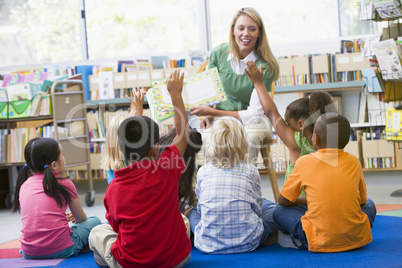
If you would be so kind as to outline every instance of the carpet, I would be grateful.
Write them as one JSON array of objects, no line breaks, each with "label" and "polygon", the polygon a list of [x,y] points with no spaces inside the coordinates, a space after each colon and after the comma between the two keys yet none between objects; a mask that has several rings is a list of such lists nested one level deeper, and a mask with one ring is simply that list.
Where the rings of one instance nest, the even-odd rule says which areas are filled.
[{"label": "carpet", "polygon": [[[228,267],[232,268],[243,267],[304,267],[373,267],[402,267],[402,234],[401,230],[402,222],[402,218],[389,216],[377,215],[372,231],[373,237],[373,242],[359,249],[346,252],[336,253],[315,253],[294,249],[282,248],[277,244],[270,246],[264,246],[250,253],[223,255],[208,255],[203,253],[196,249],[192,249],[191,259],[186,267],[190,268],[207,267]],[[15,257],[11,255],[5,258],[0,259],[0,267],[97,267],[94,261],[92,252],[84,252],[73,258],[61,260],[26,260],[21,257]],[[11,250],[2,244],[0,248],[0,255],[2,250]],[[15,250],[9,253],[14,254]]]}]

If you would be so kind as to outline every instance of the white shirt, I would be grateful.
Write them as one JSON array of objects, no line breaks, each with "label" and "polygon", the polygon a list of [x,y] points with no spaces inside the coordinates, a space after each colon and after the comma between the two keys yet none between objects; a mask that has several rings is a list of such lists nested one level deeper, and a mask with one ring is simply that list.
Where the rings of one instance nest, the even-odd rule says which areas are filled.
[{"label": "white shirt", "polygon": [[[264,112],[259,99],[256,89],[254,88],[251,95],[249,105],[246,110],[238,111],[241,122],[246,125],[251,124],[256,124],[260,122],[264,114]],[[248,56],[241,60],[239,65],[237,60],[234,58],[232,53],[230,53],[227,60],[231,62],[232,71],[239,75],[244,74],[246,66],[247,61],[251,60],[255,62],[257,58],[253,51]]]}]

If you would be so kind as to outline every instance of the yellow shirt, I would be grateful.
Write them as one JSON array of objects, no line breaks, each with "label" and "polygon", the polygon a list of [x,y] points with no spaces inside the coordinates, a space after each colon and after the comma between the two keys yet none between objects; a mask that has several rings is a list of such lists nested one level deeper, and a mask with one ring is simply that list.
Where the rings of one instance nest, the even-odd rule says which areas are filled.
[{"label": "yellow shirt", "polygon": [[356,157],[339,149],[320,149],[319,151],[302,157],[297,160],[294,168],[287,181],[284,185],[281,191],[281,195],[290,201],[294,202],[300,194],[302,188],[304,187],[306,194],[308,210],[305,215],[301,218],[303,228],[305,232],[309,246],[309,251],[318,252],[336,252],[349,250],[361,247],[372,241],[371,228],[367,215],[361,211],[360,205],[367,201],[367,194],[366,187],[362,170],[360,163]]}]

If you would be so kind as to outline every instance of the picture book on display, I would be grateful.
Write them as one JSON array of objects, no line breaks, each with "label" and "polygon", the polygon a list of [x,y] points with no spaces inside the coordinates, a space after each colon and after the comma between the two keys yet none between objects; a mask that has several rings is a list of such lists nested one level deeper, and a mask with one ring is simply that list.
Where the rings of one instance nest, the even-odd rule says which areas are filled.
[{"label": "picture book on display", "polygon": [[[226,100],[226,96],[216,67],[184,78],[184,83],[182,95],[186,110],[189,111],[191,107],[204,106],[212,106]],[[162,121],[174,116],[174,111],[171,98],[166,86],[166,79],[161,80],[152,81],[152,88],[149,89],[147,93],[147,100],[154,118],[158,122]]]}]

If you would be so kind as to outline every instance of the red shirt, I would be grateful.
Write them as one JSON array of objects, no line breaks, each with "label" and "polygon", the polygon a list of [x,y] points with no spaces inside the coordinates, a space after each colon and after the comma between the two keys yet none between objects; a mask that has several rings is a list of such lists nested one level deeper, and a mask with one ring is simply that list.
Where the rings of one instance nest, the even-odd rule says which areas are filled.
[{"label": "red shirt", "polygon": [[183,160],[176,147],[171,144],[157,160],[145,161],[138,161],[127,167],[114,172],[115,178],[108,186],[105,194],[104,203],[106,210],[106,218],[116,233],[118,233],[116,241],[112,247],[111,252],[118,263],[124,267],[173,267],[179,264],[191,251],[191,243],[186,233],[186,228],[179,209],[178,190],[179,180],[185,168]]}]

